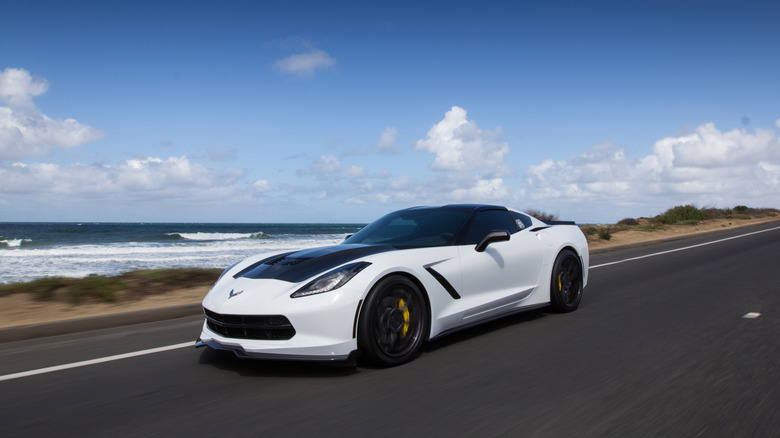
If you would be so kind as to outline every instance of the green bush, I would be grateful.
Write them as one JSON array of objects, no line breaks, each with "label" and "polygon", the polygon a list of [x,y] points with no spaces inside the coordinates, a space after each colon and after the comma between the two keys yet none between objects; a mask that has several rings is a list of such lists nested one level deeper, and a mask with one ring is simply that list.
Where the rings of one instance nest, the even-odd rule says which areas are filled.
[{"label": "green bush", "polygon": [[581,231],[586,235],[591,236],[595,235],[598,233],[598,229],[594,226],[590,225],[586,225],[582,227],[581,226]]},{"label": "green bush", "polygon": [[696,221],[705,220],[709,218],[706,212],[701,211],[696,207],[692,205],[686,205],[684,206],[677,206],[667,210],[667,211],[662,214],[655,217],[655,220],[661,223],[669,225],[685,221]]},{"label": "green bush", "polygon": [[552,214],[548,214],[548,213],[533,209],[528,209],[524,211],[530,215],[536,218],[544,221],[551,220],[558,220],[557,216]]},{"label": "green bush", "polygon": [[639,221],[633,218],[625,218],[616,223],[619,225],[635,226],[639,225]]},{"label": "green bush", "polygon": [[599,231],[599,238],[605,240],[610,240],[611,238],[611,234],[609,230],[607,229],[603,229]]},{"label": "green bush", "polygon": [[705,214],[708,219],[715,219],[728,218],[732,217],[733,213],[732,209],[720,209],[712,207],[704,208],[700,210]]}]

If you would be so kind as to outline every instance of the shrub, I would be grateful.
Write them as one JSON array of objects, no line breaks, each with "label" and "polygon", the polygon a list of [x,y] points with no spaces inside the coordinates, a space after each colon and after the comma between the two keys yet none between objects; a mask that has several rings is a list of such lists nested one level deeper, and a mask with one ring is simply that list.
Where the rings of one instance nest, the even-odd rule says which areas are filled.
[{"label": "shrub", "polygon": [[594,226],[590,225],[586,225],[581,228],[581,229],[584,234],[590,236],[592,236],[598,233],[598,229]]},{"label": "shrub", "polygon": [[677,206],[669,209],[662,214],[655,217],[658,222],[669,225],[684,221],[697,221],[704,220],[709,218],[707,214],[696,207],[692,205],[687,205],[683,206]]},{"label": "shrub", "polygon": [[607,229],[603,229],[599,231],[599,238],[605,240],[610,240],[611,238],[611,234],[609,230]]},{"label": "shrub", "polygon": [[707,208],[702,208],[701,211],[705,214],[708,219],[713,219],[730,218],[734,212],[730,209],[720,209],[712,207]]},{"label": "shrub", "polygon": [[635,226],[639,225],[639,221],[635,219],[631,218],[624,218],[617,223],[618,225],[622,225]]},{"label": "shrub", "polygon": [[553,214],[549,214],[538,210],[533,209],[532,209],[525,210],[526,213],[536,218],[544,221],[549,220],[558,220],[557,216]]}]

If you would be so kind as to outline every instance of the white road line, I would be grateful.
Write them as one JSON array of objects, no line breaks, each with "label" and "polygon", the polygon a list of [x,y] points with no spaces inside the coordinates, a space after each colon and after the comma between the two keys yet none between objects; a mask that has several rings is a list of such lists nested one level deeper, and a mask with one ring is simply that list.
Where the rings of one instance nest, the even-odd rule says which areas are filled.
[{"label": "white road line", "polygon": [[590,270],[636,260],[682,251],[705,246],[745,237],[766,232],[780,229],[780,227],[766,229],[730,237],[708,242],[670,250],[639,256],[602,264],[590,266],[589,269]]},{"label": "white road line", "polygon": [[189,342],[154,348],[150,349],[127,353],[111,356],[89,360],[54,366],[33,370],[4,375],[0,376],[0,381],[9,380],[58,371],[114,361],[162,352],[182,348],[194,347],[194,342]]}]

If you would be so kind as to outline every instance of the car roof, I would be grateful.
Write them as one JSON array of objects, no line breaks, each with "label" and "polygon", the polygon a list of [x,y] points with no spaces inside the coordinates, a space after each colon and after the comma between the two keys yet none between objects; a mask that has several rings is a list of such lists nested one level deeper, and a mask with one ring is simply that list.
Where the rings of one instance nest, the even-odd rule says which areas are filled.
[{"label": "car roof", "polygon": [[405,210],[425,210],[442,209],[456,211],[464,211],[487,210],[509,210],[503,206],[492,205],[486,204],[446,204],[448,205],[436,206],[422,206],[412,207]]}]

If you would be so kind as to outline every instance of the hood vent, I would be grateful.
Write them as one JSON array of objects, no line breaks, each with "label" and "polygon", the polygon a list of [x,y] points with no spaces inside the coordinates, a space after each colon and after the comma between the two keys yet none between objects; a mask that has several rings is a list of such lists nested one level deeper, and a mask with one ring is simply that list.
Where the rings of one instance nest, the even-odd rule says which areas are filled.
[{"label": "hood vent", "polygon": [[234,278],[269,279],[275,279],[295,283],[303,281],[341,265],[374,254],[396,250],[392,247],[384,245],[355,245],[343,244],[335,246],[311,249],[277,255],[260,261],[249,266],[234,275]]}]

